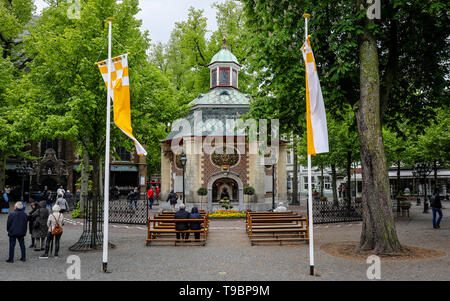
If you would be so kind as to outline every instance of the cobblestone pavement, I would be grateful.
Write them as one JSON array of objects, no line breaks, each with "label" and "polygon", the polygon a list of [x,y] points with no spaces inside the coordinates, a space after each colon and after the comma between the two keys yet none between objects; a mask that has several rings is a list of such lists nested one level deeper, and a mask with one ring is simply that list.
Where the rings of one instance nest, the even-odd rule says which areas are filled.
[{"label": "cobblestone pavement", "polygon": [[[162,281],[170,280],[187,281],[253,281],[342,280],[367,280],[366,274],[369,266],[366,262],[338,258],[321,251],[320,246],[328,242],[359,241],[361,222],[343,224],[323,224],[314,226],[315,248],[315,263],[320,277],[309,277],[309,246],[304,243],[292,245],[261,245],[251,246],[244,228],[244,220],[211,220],[207,246],[182,245],[172,246],[145,246],[146,230],[145,225],[126,225],[110,224],[110,241],[118,247],[109,251],[108,269],[113,273],[105,274],[100,272],[102,257],[101,251],[79,253],[71,252],[68,248],[77,241],[82,232],[81,220],[66,219],[61,244],[60,258],[38,259],[40,253],[28,248],[31,238],[26,236],[27,262],[19,262],[20,252],[16,244],[16,261],[12,264],[6,262],[8,251],[8,239],[6,231],[6,215],[0,215],[0,223],[2,230],[0,236],[0,280],[67,280],[66,272],[70,264],[65,262],[69,255],[78,255],[81,260],[81,280],[141,280]],[[443,209],[444,217],[439,230],[432,229],[431,212],[423,215],[422,208],[413,206],[409,217],[398,217],[396,224],[399,237],[402,244],[443,250],[447,255],[441,258],[412,262],[381,262],[381,280],[450,280],[450,261],[448,255],[450,249],[450,234],[449,209]],[[444,207],[450,208],[450,202],[445,202]]]}]

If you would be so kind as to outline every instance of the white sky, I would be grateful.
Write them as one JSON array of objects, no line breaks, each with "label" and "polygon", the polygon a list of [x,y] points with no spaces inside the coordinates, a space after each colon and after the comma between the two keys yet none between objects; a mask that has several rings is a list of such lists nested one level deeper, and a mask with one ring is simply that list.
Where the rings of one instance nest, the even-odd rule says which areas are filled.
[{"label": "white sky", "polygon": [[[215,17],[216,11],[210,6],[215,2],[224,2],[224,0],[140,0],[140,5],[141,11],[138,13],[137,18],[143,20],[142,29],[144,30],[148,30],[153,43],[160,41],[164,43],[169,40],[171,31],[172,31],[176,22],[184,21],[187,20],[188,10],[190,6],[192,6],[197,9],[204,9],[204,15],[207,19],[207,25],[209,32],[208,37],[210,36],[211,32],[217,30],[216,18]],[[38,15],[47,4],[42,0],[35,0],[35,4],[37,8]]]}]

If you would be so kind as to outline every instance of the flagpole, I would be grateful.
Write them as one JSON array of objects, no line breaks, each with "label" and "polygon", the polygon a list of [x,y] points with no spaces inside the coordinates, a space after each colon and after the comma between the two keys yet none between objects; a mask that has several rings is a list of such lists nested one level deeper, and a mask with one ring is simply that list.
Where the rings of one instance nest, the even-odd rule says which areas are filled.
[{"label": "flagpole", "polygon": [[[315,275],[314,260],[314,247],[313,224],[313,215],[312,192],[312,187],[311,160],[311,156],[309,153],[307,157],[308,159],[308,220],[309,240],[309,244],[310,266],[310,275],[313,276]],[[308,38],[308,18],[311,16],[308,14],[302,14],[305,19],[305,46]]]},{"label": "flagpole", "polygon": [[107,21],[109,25],[108,44],[108,81],[107,92],[106,125],[106,135],[105,158],[104,195],[103,232],[103,261],[102,270],[105,274],[107,272],[108,255],[108,250],[109,212],[109,197],[110,157],[110,121],[111,117],[110,110],[111,106],[110,102],[111,94],[110,96],[111,88],[111,47],[112,25],[113,19],[108,17]]}]

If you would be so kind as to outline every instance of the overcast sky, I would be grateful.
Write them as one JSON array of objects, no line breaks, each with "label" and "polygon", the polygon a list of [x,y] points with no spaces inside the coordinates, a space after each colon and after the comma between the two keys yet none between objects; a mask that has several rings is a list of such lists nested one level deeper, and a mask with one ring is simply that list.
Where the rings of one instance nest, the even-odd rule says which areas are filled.
[{"label": "overcast sky", "polygon": [[[208,31],[214,31],[217,29],[217,25],[215,15],[216,14],[215,10],[211,7],[214,2],[224,2],[224,0],[140,0],[140,5],[141,11],[138,13],[137,18],[143,21],[142,30],[148,30],[153,43],[159,41],[166,43],[169,40],[171,31],[173,30],[175,22],[185,21],[187,18],[189,6],[204,10],[204,15],[207,19]],[[35,4],[37,8],[37,13],[40,13],[47,4],[42,0],[35,0]]]}]

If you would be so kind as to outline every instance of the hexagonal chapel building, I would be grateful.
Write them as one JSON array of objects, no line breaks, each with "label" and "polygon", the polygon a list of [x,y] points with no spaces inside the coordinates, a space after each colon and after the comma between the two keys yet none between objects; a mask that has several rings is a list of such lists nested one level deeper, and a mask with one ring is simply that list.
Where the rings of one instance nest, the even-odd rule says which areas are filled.
[{"label": "hexagonal chapel building", "polygon": [[[275,190],[275,200],[287,201],[286,165],[286,151],[287,141],[279,140],[276,149],[276,165],[271,165],[272,160],[267,160],[271,153],[262,154],[260,150],[261,142],[249,140],[249,130],[238,126],[241,121],[241,115],[248,113],[250,99],[249,95],[241,93],[238,85],[241,66],[235,56],[225,46],[214,56],[208,66],[210,70],[210,90],[191,101],[191,108],[188,116],[184,119],[177,120],[172,126],[172,130],[161,143],[161,200],[165,202],[170,191],[176,192],[179,196],[178,203],[183,202],[183,167],[181,157],[183,153],[186,158],[184,177],[185,202],[188,208],[195,205],[200,209],[214,211],[221,208],[218,200],[226,198],[230,200],[234,210],[244,210],[248,208],[255,210],[264,210],[272,207],[272,191]],[[247,187],[254,187],[254,195],[243,194]],[[199,188],[205,188],[206,195],[198,195]]]}]

